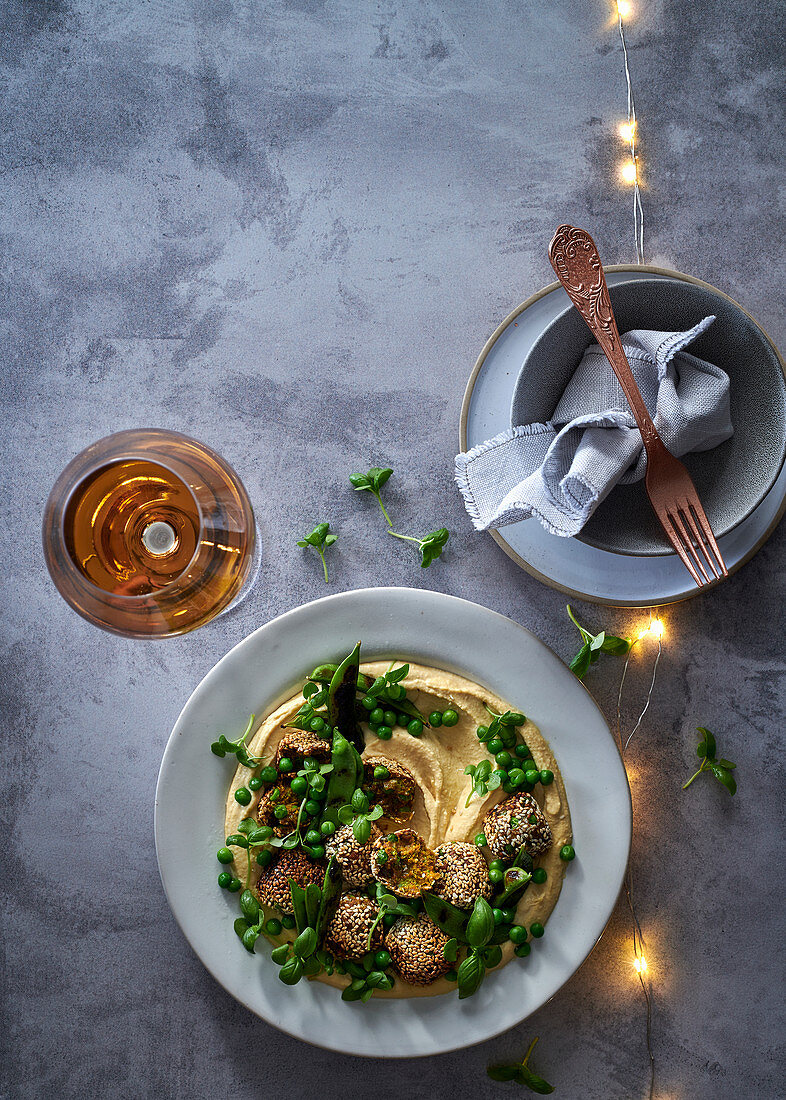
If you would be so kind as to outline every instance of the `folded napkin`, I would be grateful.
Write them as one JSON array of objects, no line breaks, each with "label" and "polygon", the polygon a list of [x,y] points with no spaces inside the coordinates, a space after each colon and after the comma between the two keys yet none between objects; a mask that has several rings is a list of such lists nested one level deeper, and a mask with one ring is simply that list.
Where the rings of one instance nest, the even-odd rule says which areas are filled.
[{"label": "folded napkin", "polygon": [[[549,424],[531,423],[510,429],[456,457],[455,477],[475,529],[499,528],[535,516],[548,531],[565,538],[577,534],[616,483],[629,484],[645,477],[646,455],[638,428],[614,372],[598,344],[588,348],[566,388]],[[676,455],[711,449],[733,435],[729,404],[729,378],[723,370],[682,350],[715,321],[711,315],[686,332],[629,331],[621,341],[648,410],[667,448]]]}]

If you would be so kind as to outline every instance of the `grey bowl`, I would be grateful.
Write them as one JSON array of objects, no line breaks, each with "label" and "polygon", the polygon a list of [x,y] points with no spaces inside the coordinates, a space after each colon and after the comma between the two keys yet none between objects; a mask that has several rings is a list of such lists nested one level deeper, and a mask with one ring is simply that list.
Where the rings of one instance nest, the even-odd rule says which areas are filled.
[{"label": "grey bowl", "polygon": [[[735,302],[709,287],[674,278],[655,278],[639,276],[609,286],[610,294],[620,333],[636,328],[670,331],[686,330],[710,313],[717,319],[687,350],[721,367],[729,374],[733,437],[712,450],[683,456],[716,537],[729,532],[753,511],[774,484],[786,456],[786,381],[780,357],[762,330]],[[548,421],[586,348],[595,341],[576,309],[569,305],[547,326],[524,361],[514,391],[511,409],[511,425]],[[673,553],[650,506],[642,481],[632,486],[618,486],[605,498],[577,538],[593,546],[620,554],[657,555]]]}]

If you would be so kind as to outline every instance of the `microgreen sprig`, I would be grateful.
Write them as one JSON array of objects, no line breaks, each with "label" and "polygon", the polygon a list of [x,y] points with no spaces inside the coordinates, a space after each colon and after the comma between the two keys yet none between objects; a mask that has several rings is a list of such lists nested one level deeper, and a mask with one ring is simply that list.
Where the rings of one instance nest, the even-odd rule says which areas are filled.
[{"label": "microgreen sprig", "polygon": [[306,548],[310,546],[316,549],[319,554],[322,561],[325,583],[329,581],[328,571],[324,551],[336,541],[337,535],[329,532],[329,522],[323,522],[316,525],[312,532],[302,539],[297,541],[297,545],[301,547]]},{"label": "microgreen sprig", "polygon": [[382,883],[376,882],[376,900],[379,910],[370,928],[366,943],[366,950],[370,952],[373,935],[377,927],[387,914],[399,917],[414,917],[418,914],[414,907],[402,901],[392,894],[388,893]]},{"label": "microgreen sprig", "polygon": [[441,528],[427,534],[421,538],[405,535],[389,530],[389,534],[400,539],[415,542],[421,555],[421,568],[426,568],[435,560],[440,557],[449,538],[449,531],[445,528]]},{"label": "microgreen sprig", "polygon": [[465,804],[466,809],[474,797],[484,798],[490,791],[497,789],[502,781],[502,775],[497,771],[492,771],[492,764],[488,758],[482,760],[476,765],[468,765],[465,769],[465,773],[471,777],[472,787]]},{"label": "microgreen sprig", "polygon": [[683,786],[684,791],[703,771],[710,771],[719,782],[724,785],[732,796],[736,793],[737,786],[732,771],[736,768],[736,764],[724,758],[717,759],[717,748],[714,735],[707,729],[702,727],[697,727],[697,733],[701,736],[697,748],[697,755],[702,758],[700,767],[687,781]]},{"label": "microgreen sprig", "polygon": [[262,761],[248,752],[245,745],[246,740],[252,729],[255,715],[251,714],[247,726],[243,734],[235,741],[229,741],[222,733],[217,740],[211,744],[211,751],[221,759],[228,754],[235,754],[239,763],[249,768],[256,768]]},{"label": "microgreen sprig", "polygon": [[538,1040],[537,1036],[530,1045],[525,1056],[521,1062],[493,1065],[488,1067],[487,1074],[493,1080],[499,1082],[515,1082],[527,1088],[534,1093],[542,1095],[550,1094],[555,1091],[554,1087],[530,1069],[528,1065],[528,1061]]},{"label": "microgreen sprig", "polygon": [[593,635],[584,628],[577,620],[570,606],[568,604],[566,608],[569,617],[580,632],[583,642],[582,646],[572,660],[569,667],[580,680],[584,677],[590,666],[598,660],[601,652],[613,655],[624,655],[628,653],[631,647],[631,640],[608,634],[603,630],[597,635]]},{"label": "microgreen sprig", "polygon": [[373,494],[379,504],[388,526],[393,526],[381,498],[381,490],[394,471],[390,468],[382,468],[372,467],[366,474],[356,473],[349,475],[349,479],[355,491],[368,490]]},{"label": "microgreen sprig", "polygon": [[[351,824],[354,837],[358,844],[362,845],[368,842],[371,834],[371,823],[384,815],[381,805],[376,805],[372,808],[363,810],[357,810],[354,805],[355,797],[363,792],[356,791],[353,797],[353,804],[342,805],[337,812],[338,819],[343,824]],[[368,802],[364,795],[366,808],[368,806]]]}]

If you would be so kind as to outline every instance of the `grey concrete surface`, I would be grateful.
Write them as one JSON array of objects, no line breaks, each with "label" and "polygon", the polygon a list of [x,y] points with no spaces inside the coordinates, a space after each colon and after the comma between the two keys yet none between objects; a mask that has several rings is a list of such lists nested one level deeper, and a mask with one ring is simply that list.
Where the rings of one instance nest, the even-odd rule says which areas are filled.
[{"label": "grey concrete surface", "polygon": [[[566,218],[589,226],[609,262],[634,259],[630,197],[615,181],[625,97],[620,48],[607,3],[287,0],[5,0],[0,11],[2,67],[1,148],[3,479],[3,994],[2,1097],[494,1097],[515,1091],[486,1080],[487,1062],[524,1051],[530,1036],[541,1035],[536,1064],[564,1098],[628,1100],[648,1095],[643,1006],[631,966],[627,912],[619,905],[603,940],[573,980],[533,1018],[489,1043],[426,1061],[368,1061],[324,1053],[279,1033],[233,1002],[200,966],[169,914],[157,874],[152,835],[153,790],[167,734],[191,689],[230,645],[280,612],[325,593],[318,565],[292,544],[315,520],[328,517],[342,536],[332,553],[332,591],[385,583],[436,588],[478,601],[527,624],[567,659],[577,642],[560,596],[517,569],[486,536],[474,534],[450,478],[462,392],[480,346],[509,309],[551,278],[544,249],[554,227]],[[667,645],[652,707],[632,756],[636,825],[633,860],[653,979],[658,1098],[693,1100],[783,1097],[783,905],[784,529],[722,590],[666,611]],[[738,298],[784,347],[784,6],[776,0],[632,0],[640,12],[628,30],[642,131],[648,259],[703,277]],[[39,543],[40,512],[57,472],[89,441],[140,424],[180,429],[210,443],[237,467],[253,498],[265,548],[258,584],[241,608],[189,636],[152,645],[119,639],[87,625],[61,601],[46,575]],[[390,506],[410,530],[445,524],[454,532],[445,559],[424,573],[406,547],[381,539],[373,503],[347,491],[346,472],[377,462],[394,466]],[[714,728],[724,752],[740,764],[736,799],[708,780],[679,790],[695,762],[693,726]],[[619,665],[594,668],[589,683],[609,717],[613,712]],[[589,625],[633,630],[639,615],[581,607]],[[647,685],[644,655],[631,677],[629,719]]]}]

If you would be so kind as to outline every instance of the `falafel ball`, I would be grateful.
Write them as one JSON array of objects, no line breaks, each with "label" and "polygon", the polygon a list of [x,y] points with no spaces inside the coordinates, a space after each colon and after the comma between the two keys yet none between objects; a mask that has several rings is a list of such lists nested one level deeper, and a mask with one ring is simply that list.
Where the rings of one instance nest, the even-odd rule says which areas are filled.
[{"label": "falafel ball", "polygon": [[365,844],[360,844],[356,839],[351,825],[343,825],[324,843],[327,859],[334,857],[344,882],[349,886],[363,889],[375,880],[371,868],[371,853],[373,844],[381,834],[376,825],[370,821],[371,831],[369,839]]},{"label": "falafel ball", "polygon": [[385,944],[393,964],[406,982],[415,985],[428,985],[446,973],[453,964],[444,957],[444,948],[449,939],[424,912],[415,917],[401,917],[387,933]]},{"label": "falafel ball", "polygon": [[496,859],[512,860],[522,845],[532,858],[543,853],[552,845],[552,833],[545,815],[532,795],[528,793],[518,793],[500,802],[489,811],[483,822],[483,831],[487,839],[488,848]]},{"label": "falafel ball", "polygon": [[369,935],[380,911],[378,906],[367,897],[361,894],[350,892],[341,896],[334,914],[327,927],[324,944],[326,949],[340,959],[356,959],[361,957],[369,950],[378,950],[383,944],[383,928],[380,921],[374,929],[369,947]]},{"label": "falafel ball", "polygon": [[[412,774],[404,765],[395,760],[383,757],[364,757],[363,762],[364,772],[363,789],[372,804],[378,803],[382,808],[384,817],[397,823],[402,823],[410,819],[414,812],[414,805],[417,783]],[[374,770],[383,767],[388,773],[386,777],[374,778]]]},{"label": "falafel ball", "polygon": [[[264,793],[260,800],[257,810],[257,818],[260,824],[270,826],[277,837],[284,837],[293,831],[296,826],[301,799],[293,793],[289,785],[285,783],[279,783]],[[278,806],[283,806],[287,812],[281,817],[276,815],[275,811]]]},{"label": "falafel ball", "polygon": [[321,887],[324,881],[326,866],[326,862],[310,860],[301,850],[294,849],[282,851],[278,859],[268,867],[262,869],[255,888],[258,899],[262,904],[276,909],[286,915],[292,915],[293,909],[289,883],[290,879],[302,887],[312,883]]},{"label": "falafel ball", "polygon": [[282,758],[287,757],[295,764],[295,771],[302,767],[303,760],[307,757],[311,757],[321,763],[330,762],[332,749],[331,742],[313,732],[296,729],[291,729],[283,735],[277,746],[274,760],[274,764],[277,768]]},{"label": "falafel ball", "polygon": [[373,875],[396,895],[403,898],[418,898],[422,890],[432,889],[439,876],[435,868],[435,854],[418,834],[409,828],[377,838],[372,848],[371,867]]},{"label": "falafel ball", "polygon": [[439,875],[440,881],[435,887],[435,894],[462,909],[471,909],[478,898],[490,899],[492,892],[492,884],[489,878],[488,865],[480,850],[475,844],[454,842],[443,844],[436,849],[436,857],[435,868]]}]

